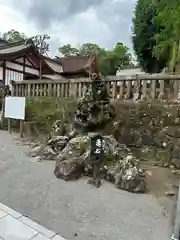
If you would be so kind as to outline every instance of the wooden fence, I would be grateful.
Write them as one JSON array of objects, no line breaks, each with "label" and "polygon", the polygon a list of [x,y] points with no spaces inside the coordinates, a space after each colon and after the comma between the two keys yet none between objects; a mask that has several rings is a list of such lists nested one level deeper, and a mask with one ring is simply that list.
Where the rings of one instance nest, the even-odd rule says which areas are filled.
[{"label": "wooden fence", "polygon": [[[128,100],[130,99],[134,100],[141,99],[177,99],[180,95],[180,75],[145,75],[143,76],[132,76],[128,77],[110,76],[105,78],[104,80],[106,83],[107,87],[110,97],[123,100],[124,99]],[[18,81],[13,84],[13,96],[39,97],[57,97],[61,98],[76,97],[78,98],[83,97],[86,90],[92,82],[91,80],[86,78],[87,79],[79,79],[53,80],[30,80]]]}]

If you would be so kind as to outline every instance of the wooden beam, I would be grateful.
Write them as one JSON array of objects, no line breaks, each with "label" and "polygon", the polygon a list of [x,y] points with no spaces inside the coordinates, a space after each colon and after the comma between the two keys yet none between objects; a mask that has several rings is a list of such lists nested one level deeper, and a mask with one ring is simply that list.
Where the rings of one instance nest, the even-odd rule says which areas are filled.
[{"label": "wooden beam", "polygon": [[23,73],[23,71],[11,68],[7,67],[5,67],[5,70],[8,70],[13,71],[19,73]]},{"label": "wooden beam", "polygon": [[34,68],[38,69],[37,62],[36,60],[35,63],[33,62],[34,58],[33,60],[29,58],[29,55],[27,55],[26,58],[32,65]]},{"label": "wooden beam", "polygon": [[9,60],[9,62],[17,64],[21,66],[24,66],[32,69],[39,70],[38,68],[30,65],[27,65],[24,61],[24,56],[23,58],[23,63],[19,62],[16,60]]},{"label": "wooden beam", "polygon": [[42,58],[40,58],[40,63],[39,76],[40,80],[42,80],[42,66],[43,68],[42,63]]},{"label": "wooden beam", "polygon": [[110,81],[135,81],[137,77],[136,76],[141,80],[180,80],[180,75],[174,75],[158,74],[153,74],[151,75],[136,75],[120,76],[107,76],[106,75],[105,80]]},{"label": "wooden beam", "polygon": [[27,57],[23,56],[23,79],[24,81],[25,71],[25,66],[26,68],[25,64],[26,58]]},{"label": "wooden beam", "polygon": [[3,64],[3,74],[2,79],[3,77],[2,81],[3,79],[3,83],[5,86],[6,74],[6,61],[4,61]]}]

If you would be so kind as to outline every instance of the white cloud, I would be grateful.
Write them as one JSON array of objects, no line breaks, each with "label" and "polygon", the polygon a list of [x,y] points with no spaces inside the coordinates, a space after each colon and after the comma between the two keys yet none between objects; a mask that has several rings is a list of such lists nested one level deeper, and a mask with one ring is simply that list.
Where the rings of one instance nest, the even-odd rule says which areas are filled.
[{"label": "white cloud", "polygon": [[[66,0],[71,4],[66,13],[64,18],[60,16],[61,12],[60,7],[62,8],[62,0],[55,1],[50,10],[49,5],[52,0],[37,0],[39,5],[39,10],[35,13],[30,11],[32,8],[34,1],[32,0],[0,0],[0,7],[1,11],[0,18],[0,29],[1,33],[14,29],[24,33],[28,36],[30,36],[41,33],[48,33],[51,37],[51,53],[56,53],[59,45],[69,43],[73,45],[81,44],[85,42],[91,42],[99,44],[102,47],[108,48],[113,46],[117,41],[121,41],[131,47],[131,32],[130,30],[132,14],[135,0],[101,0],[101,4],[99,5],[93,0],[86,0],[93,3],[86,6],[82,0]],[[75,1],[78,3],[82,10],[76,8]],[[42,10],[41,7],[40,2],[42,2]]]},{"label": "white cloud", "polygon": [[19,32],[23,32],[29,36],[33,35],[31,34],[36,34],[38,31],[33,25],[32,23],[27,23],[24,18],[23,15],[18,12],[17,12],[9,5],[8,5],[6,1],[6,4],[1,3],[5,1],[2,1],[0,0],[0,11],[1,9],[0,20],[1,24],[0,25],[0,32],[3,33],[12,29],[15,29],[19,31]]}]

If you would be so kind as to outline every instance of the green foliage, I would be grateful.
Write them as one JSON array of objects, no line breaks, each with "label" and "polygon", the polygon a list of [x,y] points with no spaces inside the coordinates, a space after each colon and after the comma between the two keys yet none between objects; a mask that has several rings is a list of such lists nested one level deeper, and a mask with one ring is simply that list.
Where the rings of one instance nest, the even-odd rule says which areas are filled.
[{"label": "green foliage", "polygon": [[13,29],[7,32],[3,33],[2,38],[3,39],[11,43],[14,42],[16,42],[24,40],[27,38],[24,33],[21,33]]},{"label": "green foliage", "polygon": [[[40,35],[36,35],[31,37],[35,45],[39,50],[40,53],[44,55],[45,54],[49,51],[49,44],[47,42],[50,38],[50,36],[46,34],[42,34]],[[25,40],[28,38],[24,33],[21,33],[13,29],[7,32],[3,33],[2,38],[3,39],[11,43],[20,41]]]},{"label": "green foliage", "polygon": [[91,43],[85,43],[81,46],[80,46],[79,50],[77,51],[79,51],[79,55],[87,55],[91,53],[95,55],[97,55],[101,53],[101,51],[103,51],[103,49],[101,49],[99,45]]},{"label": "green foliage", "polygon": [[104,75],[115,75],[117,71],[120,67],[125,67],[131,65],[132,65],[131,59],[132,59],[131,55],[128,48],[121,43],[117,43],[115,47],[114,48],[110,50],[106,50],[100,47],[99,45],[91,43],[86,43],[79,47],[80,48],[75,48],[73,47],[69,44],[62,46],[59,49],[60,53],[64,55],[65,56],[71,56],[69,55],[75,56],[79,55],[80,56],[86,55],[93,54],[97,56],[100,72]]},{"label": "green foliage", "polygon": [[39,50],[39,51],[42,55],[46,54],[49,50],[49,43],[47,42],[50,38],[50,36],[46,34],[42,35],[36,35],[32,37],[32,39],[35,45]]},{"label": "green foliage", "polygon": [[67,45],[64,45],[60,47],[59,48],[59,52],[64,56],[75,56],[79,54],[79,50],[78,49],[73,47],[69,44],[65,44]]},{"label": "green foliage", "polygon": [[155,20],[156,23],[161,30],[159,34],[158,32],[155,37],[156,41],[156,45],[154,49],[154,53],[155,53],[157,57],[161,57],[165,55],[167,56],[168,62],[169,71],[173,73],[178,71],[179,70],[180,62],[180,0],[173,0],[169,1],[165,0],[158,1],[160,0],[155,0],[154,2],[156,6],[157,10],[157,16]]},{"label": "green foliage", "polygon": [[129,53],[129,49],[121,43],[117,43],[115,47],[111,50],[103,52],[99,55],[99,63],[100,69],[104,76],[105,75],[115,75],[118,69],[121,68],[128,67],[126,66],[132,65],[131,58],[131,54]]},{"label": "green foliage", "polygon": [[51,131],[52,125],[56,120],[62,120],[62,122],[66,123],[70,123],[72,122],[73,114],[76,108],[76,102],[71,99],[68,100],[52,98],[47,98],[43,97],[41,98],[27,99],[26,106],[26,119],[27,121],[31,121],[35,123],[37,127],[40,132],[48,133]]},{"label": "green foliage", "polygon": [[154,6],[153,0],[138,0],[135,9],[133,21],[133,35],[132,37],[134,50],[141,68],[146,72],[150,73],[154,73],[159,72],[165,67],[166,61],[166,56],[164,56],[164,54],[158,56],[154,55],[154,48],[156,47],[156,43],[155,36],[161,32],[161,27],[156,24],[155,22],[155,18],[157,14],[157,8],[155,4]]},{"label": "green foliage", "polygon": [[[79,48],[73,47],[69,44],[65,44],[65,45],[59,47],[59,52],[64,56],[81,56],[86,55],[93,54],[97,56],[100,72],[104,75],[115,75],[118,69],[122,67],[126,67],[130,65],[133,66],[132,61],[132,57],[130,53],[128,48],[120,42],[115,45],[115,47],[109,50],[102,48],[98,45],[90,42],[82,44]],[[32,36],[31,38],[41,54],[46,55],[49,50],[49,45],[48,41],[50,38],[50,36],[46,34],[42,34],[40,35]],[[20,32],[13,29],[4,33],[2,36],[3,39],[11,43],[12,42],[17,42],[22,40],[26,40],[28,38],[24,33],[20,33]]]}]

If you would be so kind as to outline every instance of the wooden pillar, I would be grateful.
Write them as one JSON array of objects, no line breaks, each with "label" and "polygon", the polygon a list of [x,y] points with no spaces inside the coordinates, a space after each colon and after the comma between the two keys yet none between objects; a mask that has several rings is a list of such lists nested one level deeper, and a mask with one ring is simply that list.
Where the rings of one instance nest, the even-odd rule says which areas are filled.
[{"label": "wooden pillar", "polygon": [[156,80],[151,80],[151,98],[154,99],[156,98]]},{"label": "wooden pillar", "polygon": [[3,79],[2,78],[3,81],[4,86],[5,85],[6,77],[6,61],[4,61],[3,64],[3,77],[2,75]]},{"label": "wooden pillar", "polygon": [[175,84],[174,88],[175,94],[174,94],[176,99],[180,100],[180,79],[176,80],[174,80]]},{"label": "wooden pillar", "polygon": [[22,138],[24,135],[24,121],[22,120],[20,120],[20,137]]},{"label": "wooden pillar", "polygon": [[52,96],[52,84],[50,82],[48,85],[48,97]]},{"label": "wooden pillar", "polygon": [[78,97],[81,98],[82,96],[82,83],[80,82],[78,86]]},{"label": "wooden pillar", "polygon": [[[115,99],[116,99],[117,93],[117,81],[113,81],[112,86],[112,98]],[[110,87],[109,88],[110,90]]]},{"label": "wooden pillar", "polygon": [[29,97],[31,97],[31,84],[28,83],[27,86],[28,84],[27,89],[28,98]]},{"label": "wooden pillar", "polygon": [[147,100],[148,90],[147,83],[148,85],[147,80],[143,80],[142,92],[142,96],[141,99],[143,100]]},{"label": "wooden pillar", "polygon": [[23,58],[23,79],[24,81],[25,71],[25,63],[26,59],[24,55]]},{"label": "wooden pillar", "polygon": [[[1,120],[1,124],[2,130],[4,127],[5,118],[4,120],[5,107],[5,92],[3,87],[2,102],[2,107]],[[3,77],[2,81],[3,79],[3,84],[5,87],[6,75],[6,61],[4,61],[3,64],[3,70],[2,79]]]},{"label": "wooden pillar", "polygon": [[77,95],[77,85],[76,81],[71,80],[70,84],[69,85],[70,89],[69,90],[69,95],[72,97],[76,97]]},{"label": "wooden pillar", "polygon": [[130,99],[131,97],[132,83],[132,81],[131,80],[127,80],[129,81],[125,81],[127,82],[126,91],[126,100]]},{"label": "wooden pillar", "polygon": [[42,57],[40,57],[40,62],[39,75],[40,80],[42,80],[42,65],[43,61],[42,63]]},{"label": "wooden pillar", "polygon": [[88,84],[87,86],[84,82],[82,85],[82,96],[83,98],[86,92],[86,88],[87,90]]},{"label": "wooden pillar", "polygon": [[141,81],[138,75],[136,75],[136,79],[134,85],[134,90],[135,88],[134,93],[133,100],[135,101],[139,99],[140,97],[141,82]]},{"label": "wooden pillar", "polygon": [[164,99],[165,95],[165,80],[159,80],[160,82],[160,90],[159,94],[158,99]]},{"label": "wooden pillar", "polygon": [[11,135],[12,131],[12,127],[11,125],[12,123],[12,119],[8,118],[8,131]]},{"label": "wooden pillar", "polygon": [[119,81],[120,83],[119,97],[120,100],[121,98],[121,101],[124,97],[124,93],[125,83],[126,82],[124,79],[123,81]]}]

